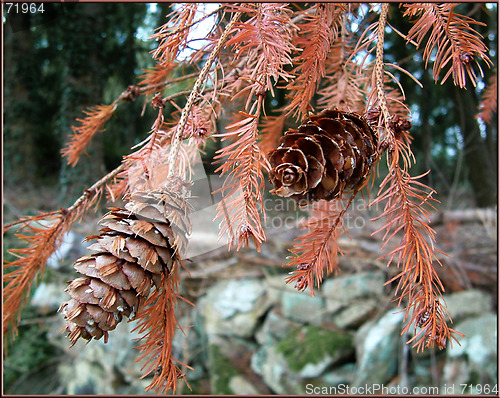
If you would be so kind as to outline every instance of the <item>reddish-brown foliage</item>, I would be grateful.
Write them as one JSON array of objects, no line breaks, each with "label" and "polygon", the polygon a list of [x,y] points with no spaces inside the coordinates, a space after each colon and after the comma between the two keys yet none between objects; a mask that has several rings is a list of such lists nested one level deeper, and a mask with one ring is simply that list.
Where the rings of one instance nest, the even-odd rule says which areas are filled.
[{"label": "reddish-brown foliage", "polygon": [[261,124],[260,131],[261,138],[259,144],[259,145],[263,153],[269,153],[270,151],[278,146],[279,140],[285,130],[286,115],[283,114],[279,116],[267,116]]},{"label": "reddish-brown foliage", "polygon": [[[287,266],[294,266],[297,268],[286,281],[288,283],[295,283],[295,287],[300,290],[310,289],[312,295],[314,295],[314,286],[319,287],[325,274],[328,275],[337,270],[338,262],[338,250],[337,241],[342,225],[342,217],[348,206],[342,210],[341,205],[341,199],[328,202],[323,200],[314,204],[311,210],[312,215],[305,223],[303,227],[306,231],[300,236],[296,240],[294,247],[291,251],[293,256]],[[352,195],[349,204],[356,195]]]},{"label": "reddish-brown foliage", "polygon": [[225,198],[219,204],[216,218],[221,219],[222,226],[220,231],[221,237],[228,233],[229,239],[229,248],[236,244],[238,248],[248,245],[249,239],[253,240],[258,250],[260,250],[260,245],[265,239],[265,234],[261,222],[258,206],[263,206],[263,198],[262,193],[264,185],[263,167],[267,167],[267,161],[264,154],[257,144],[258,125],[260,105],[260,100],[258,111],[255,115],[241,113],[245,118],[227,127],[227,132],[219,135],[224,140],[233,141],[218,152],[214,159],[222,161],[222,165],[215,171],[227,176],[222,189]]},{"label": "reddish-brown foliage", "polygon": [[152,55],[160,64],[173,61],[181,50],[186,47],[188,35],[193,22],[198,5],[195,3],[190,3],[188,4],[181,4],[167,16],[168,22],[157,29],[157,33],[153,34],[150,38],[155,39],[159,41],[158,47],[152,51]]},{"label": "reddish-brown foliage", "polygon": [[483,120],[487,124],[491,123],[493,115],[498,111],[498,104],[497,100],[498,94],[498,87],[497,82],[498,76],[495,70],[493,74],[489,79],[488,84],[484,90],[481,103],[478,108],[479,113],[478,113],[477,117]]},{"label": "reddish-brown foliage", "polygon": [[[415,336],[410,340],[419,350],[436,345],[441,348],[459,333],[447,326],[448,315],[440,300],[443,290],[435,269],[439,264],[433,230],[429,226],[429,209],[434,191],[409,173],[412,164],[410,112],[405,104],[404,91],[393,71],[409,74],[396,62],[389,65],[383,57],[389,4],[373,5],[360,25],[358,7],[352,4],[322,4],[292,5],[281,3],[246,3],[238,5],[223,4],[215,11],[196,19],[197,3],[178,5],[152,37],[159,42],[152,54],[157,64],[143,73],[137,86],[130,86],[111,104],[90,108],[73,129],[74,135],[63,152],[69,163],[74,165],[97,132],[102,130],[119,103],[132,101],[142,94],[150,98],[144,104],[157,110],[157,115],[143,141],[124,155],[122,165],[95,184],[68,209],[23,219],[18,223],[23,225],[21,237],[29,242],[30,248],[13,251],[20,258],[5,265],[4,282],[4,336],[7,327],[16,328],[17,315],[36,275],[43,271],[47,258],[56,248],[61,237],[99,198],[105,188],[112,200],[142,190],[164,189],[167,182],[188,179],[192,161],[209,136],[220,140],[221,146],[214,159],[221,163],[217,170],[225,179],[217,216],[221,223],[221,235],[227,234],[230,248],[240,249],[252,240],[258,250],[265,240],[263,202],[265,174],[269,167],[265,154],[278,144],[289,115],[304,118],[313,105],[363,113],[378,134],[377,161],[387,154],[388,174],[384,179],[374,203],[383,203],[384,241],[399,239],[397,247],[386,254],[389,263],[396,262],[400,268],[399,274],[389,282],[398,281],[397,302],[405,309],[408,322],[404,330],[415,327]],[[454,12],[455,4],[405,4],[404,13],[415,23],[405,38],[417,47],[425,45],[423,55],[426,64],[436,52],[433,71],[436,82],[444,68],[443,82],[453,75],[454,84],[465,88],[468,75],[474,86],[482,74],[480,63],[490,67],[491,63],[481,37],[472,27],[479,22]],[[176,255],[173,270],[162,275],[162,288],[154,291],[139,313],[142,357],[146,358],[145,373],[155,375],[149,388],[161,393],[176,389],[178,377],[184,377],[172,355],[172,338],[178,327],[176,314],[181,258]],[[320,285],[324,277],[337,269],[337,243],[343,217],[359,190],[331,202],[320,202],[313,206],[311,216],[304,225],[305,231],[297,240],[288,266],[297,267],[288,279],[300,290]],[[191,44],[190,34],[198,24],[217,12],[220,16],[208,37],[209,42],[184,61],[178,58],[179,53]],[[495,75],[485,89],[479,117],[488,123],[497,104]],[[266,96],[275,96],[275,87],[288,88],[288,103],[268,117]],[[163,113],[164,105],[184,96],[185,106],[169,116]],[[201,71],[172,78],[173,73],[191,62],[200,64]],[[216,118],[231,120],[225,130],[216,133]],[[188,184],[180,183],[174,189],[188,191]],[[356,31],[357,27],[369,25],[360,36]],[[35,225],[42,220],[54,222],[45,226]],[[192,90],[185,90],[185,83],[193,81]]]},{"label": "reddish-brown foliage", "polygon": [[19,226],[16,236],[20,239],[25,241],[30,245],[26,248],[9,250],[10,253],[18,258],[14,261],[4,263],[3,318],[3,331],[4,339],[10,334],[16,335],[21,308],[28,296],[35,278],[44,272],[48,258],[59,246],[65,233],[69,231],[73,223],[78,220],[93,206],[98,205],[102,192],[102,186],[113,173],[109,175],[95,184],[82,195],[70,208],[48,213],[41,214],[37,216],[25,217],[17,222],[4,226],[4,233],[14,227]]},{"label": "reddish-brown foliage", "polygon": [[325,66],[331,45],[337,40],[342,13],[347,7],[341,4],[328,4],[322,3],[314,5],[311,14],[311,9],[304,10],[302,22],[296,25],[300,32],[294,43],[300,53],[294,59],[294,64],[298,65],[293,70],[294,79],[287,86],[291,100],[285,109],[299,119],[303,119],[312,108],[310,102],[317,90],[320,81],[325,75]]},{"label": "reddish-brown foliage", "polygon": [[477,58],[485,62],[488,67],[493,64],[487,55],[487,48],[481,40],[482,36],[470,26],[474,24],[482,24],[469,17],[458,14],[453,11],[455,5],[451,3],[436,4],[432,3],[418,3],[416,4],[406,4],[405,16],[416,17],[414,25],[408,33],[407,40],[416,39],[417,48],[422,44],[425,37],[430,31],[430,35],[425,46],[423,57],[427,65],[434,48],[438,50],[434,61],[433,70],[434,79],[438,81],[441,70],[449,67],[440,83],[444,83],[452,74],[455,84],[462,88],[466,87],[466,74],[472,83],[476,87],[477,76],[473,68],[473,62],[477,66],[482,77],[483,73]]},{"label": "reddish-brown foliage", "polygon": [[67,158],[69,165],[74,166],[76,165],[81,155],[95,134],[103,130],[105,124],[112,116],[117,106],[118,101],[116,101],[110,105],[101,105],[93,107],[83,112],[88,116],[83,119],[76,119],[76,121],[80,123],[80,126],[73,126],[72,129],[74,134],[71,140],[62,151],[63,156]]},{"label": "reddish-brown foliage", "polygon": [[146,390],[152,390],[159,394],[166,394],[169,390],[176,391],[178,379],[185,377],[178,366],[183,364],[173,359],[172,343],[175,332],[179,327],[176,313],[177,309],[180,262],[177,258],[171,273],[162,273],[162,289],[155,290],[141,308],[137,315],[139,322],[135,330],[142,334],[141,343],[137,348],[141,350],[141,355],[138,360],[146,359],[143,366],[144,373],[143,377],[153,374],[153,380]]}]

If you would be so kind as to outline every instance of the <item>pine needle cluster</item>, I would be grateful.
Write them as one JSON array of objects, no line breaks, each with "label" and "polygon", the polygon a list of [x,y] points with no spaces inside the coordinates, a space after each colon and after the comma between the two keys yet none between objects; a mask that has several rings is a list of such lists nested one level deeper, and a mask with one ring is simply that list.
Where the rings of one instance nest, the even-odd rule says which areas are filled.
[{"label": "pine needle cluster", "polygon": [[[270,168],[267,153],[278,146],[286,123],[294,123],[321,109],[338,109],[363,115],[378,136],[376,163],[386,158],[388,170],[373,204],[383,203],[383,241],[399,240],[397,247],[384,255],[390,264],[395,261],[401,272],[389,282],[398,282],[398,301],[407,315],[406,331],[413,326],[415,333],[410,342],[419,349],[445,346],[460,334],[448,326],[449,316],[440,300],[444,289],[435,270],[439,263],[429,216],[434,191],[423,183],[420,176],[411,176],[410,169],[414,161],[411,149],[411,114],[405,103],[404,91],[394,75],[394,70],[410,75],[396,63],[388,63],[384,56],[384,40],[389,22],[388,3],[369,5],[336,3],[314,4],[258,3],[223,4],[212,13],[199,17],[197,3],[179,4],[151,36],[158,44],[151,54],[157,65],[147,70],[112,103],[91,108],[75,124],[73,138],[62,151],[69,165],[76,164],[96,133],[105,131],[105,125],[117,108],[141,98],[158,113],[143,141],[124,156],[122,164],[91,187],[69,208],[25,218],[4,227],[4,231],[18,226],[19,238],[27,241],[30,247],[12,251],[19,259],[4,265],[4,336],[16,330],[19,312],[37,275],[43,272],[47,258],[58,246],[63,235],[107,194],[110,199],[131,197],[135,192],[165,190],[165,181],[188,181],[193,157],[209,139],[219,140],[224,144],[213,159],[224,182],[216,218],[221,222],[221,236],[228,235],[230,249],[239,249],[253,244],[258,251],[265,241],[263,201],[266,175]],[[451,78],[458,87],[465,88],[468,79],[475,87],[483,74],[482,67],[492,67],[488,51],[475,27],[479,24],[473,18],[455,13],[455,4],[418,4],[403,4],[401,12],[414,24],[408,33],[402,33],[408,45],[424,48],[423,56],[426,66],[431,64],[434,78],[442,83]],[[137,328],[144,338],[140,347],[146,360],[145,375],[154,374],[151,388],[160,393],[176,389],[178,379],[184,377],[172,356],[172,338],[178,328],[176,317],[181,259],[176,253],[173,270],[161,274],[161,283],[153,289],[139,310]],[[338,269],[338,239],[343,227],[342,218],[362,186],[329,202],[323,200],[312,205],[303,233],[296,241],[287,266],[295,268],[288,279],[297,289],[314,291],[325,277]],[[216,14],[217,21],[207,38],[207,44],[180,62],[179,53],[190,47],[191,33],[210,16]],[[488,123],[496,105],[496,78],[492,78],[480,108],[479,118]],[[265,99],[284,87],[288,96],[286,106],[268,115]],[[184,97],[185,105],[169,116],[164,113],[165,104]],[[178,76],[173,74],[185,62],[200,68],[199,72]],[[224,131],[218,131],[216,121],[221,117],[233,120]],[[191,90],[176,89],[187,81],[195,81]],[[187,189],[185,183],[177,183],[178,192]],[[185,140],[189,142],[187,152],[180,143]]]}]

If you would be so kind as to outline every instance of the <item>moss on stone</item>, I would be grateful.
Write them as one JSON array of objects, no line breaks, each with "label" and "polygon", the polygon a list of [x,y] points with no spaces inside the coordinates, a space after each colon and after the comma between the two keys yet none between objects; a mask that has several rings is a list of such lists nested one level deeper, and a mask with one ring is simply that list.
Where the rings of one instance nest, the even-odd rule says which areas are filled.
[{"label": "moss on stone", "polygon": [[276,346],[277,351],[283,354],[290,368],[295,371],[299,371],[310,363],[314,364],[318,363],[328,356],[335,357],[335,353],[340,349],[345,350],[349,350],[353,349],[352,339],[348,334],[329,330],[318,326],[308,325],[300,329],[296,329],[288,333]]},{"label": "moss on stone", "polygon": [[211,378],[211,394],[233,395],[236,393],[229,387],[231,378],[239,374],[239,373],[229,359],[221,353],[219,348],[217,345],[211,344],[209,347],[209,359]]}]

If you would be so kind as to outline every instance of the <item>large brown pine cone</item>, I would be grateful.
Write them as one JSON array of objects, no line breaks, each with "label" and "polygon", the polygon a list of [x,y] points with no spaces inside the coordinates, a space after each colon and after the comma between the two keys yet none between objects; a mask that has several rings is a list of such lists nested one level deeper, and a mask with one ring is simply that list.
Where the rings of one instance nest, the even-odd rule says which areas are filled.
[{"label": "large brown pine cone", "polygon": [[280,140],[280,146],[269,153],[271,168],[270,175],[271,181],[275,187],[271,192],[283,197],[292,197],[302,205],[323,199],[330,200],[338,197],[346,190],[350,189],[354,190],[362,186],[369,174],[371,166],[375,160],[378,141],[378,137],[363,117],[355,113],[345,112],[338,110],[326,110],[316,115],[310,115],[296,130],[292,129],[288,130]]},{"label": "large brown pine cone", "polygon": [[[159,287],[161,283],[161,273],[171,271],[174,256],[179,254],[173,249],[183,247],[189,227],[183,215],[187,215],[183,209],[177,207],[183,205],[174,196],[159,192],[134,194],[131,202],[127,203],[126,209],[114,208],[102,218],[99,224],[104,227],[97,236],[89,236],[86,240],[97,239],[89,248],[97,253],[78,259],[74,265],[75,269],[84,276],[76,279],[69,283],[67,290],[71,297],[69,301],[62,304],[60,309],[67,321],[66,330],[73,346],[80,337],[86,340],[104,338],[105,343],[108,338],[108,331],[113,330],[124,316],[133,318],[142,301],[148,296],[153,286]],[[170,219],[176,219],[175,224]]]}]

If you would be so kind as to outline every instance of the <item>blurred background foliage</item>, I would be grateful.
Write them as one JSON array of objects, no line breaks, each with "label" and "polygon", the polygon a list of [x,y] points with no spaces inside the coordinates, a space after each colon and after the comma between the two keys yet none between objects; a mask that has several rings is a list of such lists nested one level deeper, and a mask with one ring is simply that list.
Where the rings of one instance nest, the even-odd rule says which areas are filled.
[{"label": "blurred background foliage", "polygon": [[[143,69],[154,66],[149,51],[154,48],[156,42],[146,39],[167,15],[172,4],[70,4],[46,3],[44,13],[28,14],[4,14],[5,49],[4,67],[4,116],[4,181],[6,186],[37,187],[51,185],[57,188],[60,205],[68,205],[84,189],[120,163],[122,156],[130,152],[130,147],[145,138],[153,122],[148,106],[140,117],[144,104],[142,99],[118,108],[116,115],[107,123],[105,132],[94,139],[88,154],[75,168],[68,167],[61,159],[60,151],[71,134],[71,125],[90,106],[112,102],[129,84],[135,84]],[[434,84],[430,70],[423,67],[422,49],[416,50],[388,27],[385,56],[388,62],[396,62],[418,78],[423,83],[423,89],[404,73],[395,73],[404,88],[408,104],[413,113],[413,151],[416,156],[415,175],[431,170],[426,182],[436,189],[440,198],[449,201],[468,198],[467,205],[489,206],[496,203],[497,141],[497,115],[489,126],[476,119],[477,109],[486,81],[497,69],[485,69],[485,79],[475,88],[471,86],[465,91],[454,87],[450,79],[444,85]],[[497,5],[493,3],[458,4],[455,10],[485,23],[476,27],[484,37],[493,63],[497,66]],[[394,3],[391,7],[390,23],[401,32],[407,32],[411,25]],[[276,97],[266,100],[269,112],[283,105],[286,93],[277,89]],[[370,20],[360,18],[359,35]],[[209,160],[217,146],[210,145],[206,156]]]}]

